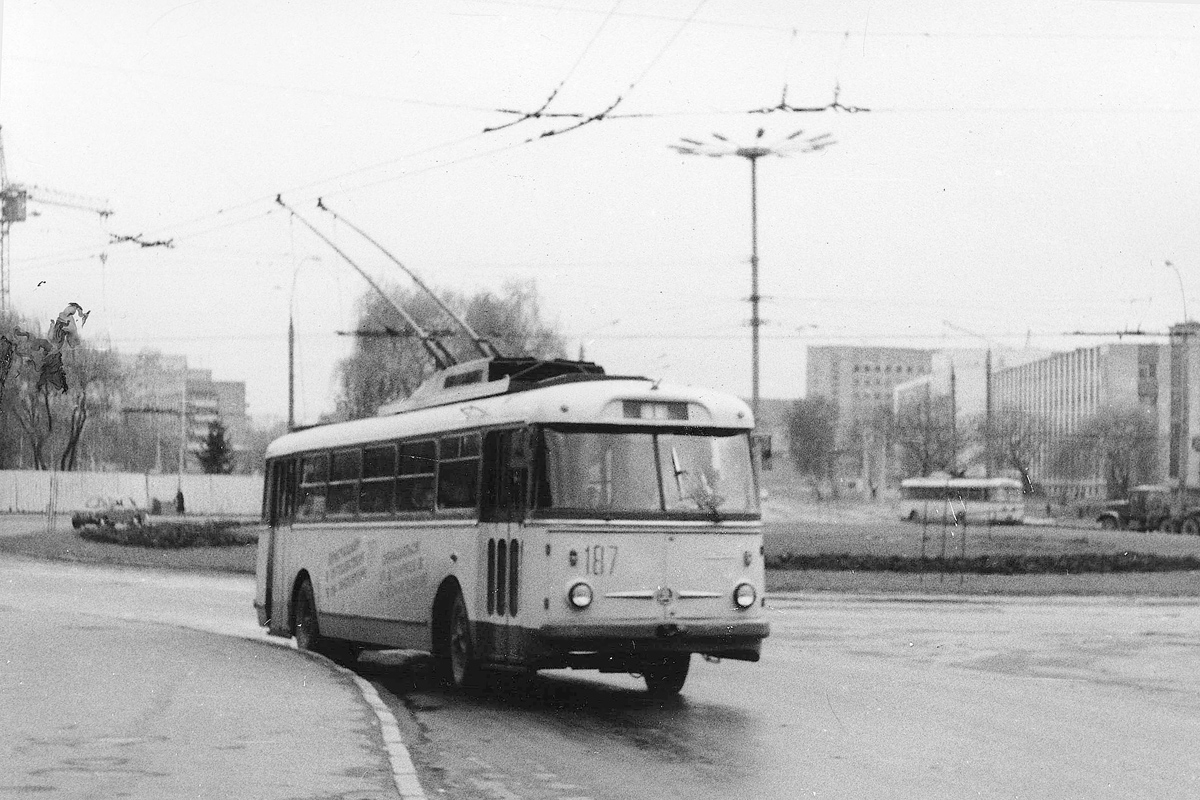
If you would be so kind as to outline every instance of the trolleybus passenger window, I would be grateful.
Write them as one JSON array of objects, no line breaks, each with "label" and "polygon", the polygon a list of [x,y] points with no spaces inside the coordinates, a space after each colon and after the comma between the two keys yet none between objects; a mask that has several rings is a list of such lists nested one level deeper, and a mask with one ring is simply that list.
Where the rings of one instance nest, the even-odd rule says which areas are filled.
[{"label": "trolleybus passenger window", "polygon": [[354,514],[357,510],[358,484],[360,473],[361,450],[356,449],[333,452],[330,462],[330,470],[326,509],[328,514]]},{"label": "trolleybus passenger window", "polygon": [[433,440],[405,442],[399,445],[399,461],[396,508],[400,511],[432,511],[434,503],[434,477],[436,470],[437,459],[436,446]]},{"label": "trolleybus passenger window", "polygon": [[477,503],[477,496],[480,460],[480,438],[477,432],[460,436],[444,437],[440,440],[440,447],[438,468],[437,501],[439,509],[457,509],[474,508]]},{"label": "trolleybus passenger window", "polygon": [[396,448],[392,445],[364,449],[361,487],[359,497],[359,508],[362,513],[390,513],[393,509],[393,500],[396,465]]},{"label": "trolleybus passenger window", "polygon": [[326,482],[328,466],[328,454],[316,454],[303,457],[301,464],[301,483],[297,516],[301,518],[311,518],[323,516],[325,512],[326,496]]}]

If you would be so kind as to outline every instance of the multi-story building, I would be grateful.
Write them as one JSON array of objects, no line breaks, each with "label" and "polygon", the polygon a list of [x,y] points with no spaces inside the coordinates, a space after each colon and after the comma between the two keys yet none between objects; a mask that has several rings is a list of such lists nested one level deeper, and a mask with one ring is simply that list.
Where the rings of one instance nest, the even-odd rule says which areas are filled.
[{"label": "multi-story building", "polygon": [[1086,496],[1101,496],[1106,488],[1102,471],[1082,479],[1055,473],[1053,452],[1100,409],[1141,408],[1148,416],[1156,433],[1154,463],[1147,477],[1176,485],[1182,482],[1191,487],[1200,485],[1200,386],[1200,322],[1186,322],[1171,327],[1167,344],[1106,344],[1053,355],[1033,362],[999,371],[992,376],[993,401],[997,409],[1015,409],[1039,420],[1042,435],[1032,470],[1036,480],[1050,489]]},{"label": "multi-story building", "polygon": [[163,354],[145,350],[135,355],[121,355],[125,376],[124,395],[120,402],[125,415],[139,415],[150,421],[159,442],[154,469],[170,472],[178,468],[181,432],[186,436],[183,450],[186,473],[201,471],[195,455],[200,451],[207,437],[210,423],[219,419],[224,426],[236,456],[246,445],[247,425],[244,382],[214,381],[211,370],[188,368],[185,356]]},{"label": "multi-story building", "polygon": [[1157,413],[1158,385],[1156,380],[1139,380],[1139,374],[1156,375],[1161,345],[1106,344],[1052,355],[1042,359],[996,372],[992,377],[993,406],[997,412],[1011,410],[1026,414],[1037,421],[1039,442],[1033,457],[1031,472],[1037,482],[1052,491],[1069,491],[1078,496],[1101,496],[1106,489],[1102,473],[1081,477],[1058,474],[1054,468],[1054,455],[1057,449],[1089,419],[1104,407],[1117,408],[1140,404],[1153,413]]},{"label": "multi-story building", "polygon": [[839,452],[838,471],[846,488],[874,489],[887,483],[888,460],[884,438],[874,435],[871,420],[891,408],[893,387],[930,373],[934,351],[910,348],[843,346],[812,346],[807,349],[806,387],[808,396],[824,396],[836,406],[838,417],[835,441]]}]

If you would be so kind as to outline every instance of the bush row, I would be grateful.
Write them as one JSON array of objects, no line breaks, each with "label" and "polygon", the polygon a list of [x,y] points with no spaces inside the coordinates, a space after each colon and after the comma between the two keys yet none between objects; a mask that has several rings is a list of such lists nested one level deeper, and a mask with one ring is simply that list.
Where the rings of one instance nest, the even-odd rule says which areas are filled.
[{"label": "bush row", "polygon": [[236,523],[207,521],[203,522],[162,522],[138,528],[132,526],[120,529],[88,526],[77,531],[82,538],[94,541],[121,545],[160,549],[180,549],[194,547],[216,547],[239,546],[253,543],[258,540],[255,531],[243,528]]},{"label": "bush row", "polygon": [[767,569],[879,572],[883,571],[912,573],[923,572],[968,573],[986,575],[1061,574],[1180,571],[1200,570],[1200,559],[1195,556],[1170,556],[1133,552],[1109,553],[983,555],[969,558],[951,557],[947,558],[839,553],[817,554],[798,554],[790,552],[766,558]]}]

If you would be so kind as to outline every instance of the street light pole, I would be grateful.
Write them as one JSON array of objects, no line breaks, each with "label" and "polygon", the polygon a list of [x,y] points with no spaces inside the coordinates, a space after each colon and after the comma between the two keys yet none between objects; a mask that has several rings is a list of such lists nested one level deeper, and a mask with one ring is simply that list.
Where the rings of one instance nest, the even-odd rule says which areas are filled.
[{"label": "street light pole", "polygon": [[[760,158],[770,155],[784,157],[793,152],[807,153],[821,150],[834,144],[828,133],[797,141],[805,132],[799,129],[773,146],[736,146],[724,135],[713,133],[714,142],[706,142],[682,137],[680,145],[669,146],[683,155],[703,155],[712,157],[735,156],[746,159],[750,163],[751,183],[751,291],[749,299],[751,306],[751,332],[752,366],[751,407],[755,420],[759,418],[760,394],[760,329],[762,325],[760,309],[758,238],[757,163]],[[761,140],[765,134],[765,129],[759,129],[755,138]]]},{"label": "street light pole", "polygon": [[763,148],[741,148],[738,153],[749,160],[751,171],[751,292],[750,296],[751,310],[752,364],[752,383],[751,408],[755,419],[759,419],[760,377],[760,329],[761,323],[758,267],[757,228],[757,159],[766,153],[759,151]]}]

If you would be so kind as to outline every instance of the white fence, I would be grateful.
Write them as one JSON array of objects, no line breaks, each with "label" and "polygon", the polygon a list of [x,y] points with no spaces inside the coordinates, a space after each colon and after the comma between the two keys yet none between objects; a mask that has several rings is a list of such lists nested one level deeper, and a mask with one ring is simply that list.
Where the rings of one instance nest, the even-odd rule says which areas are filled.
[{"label": "white fence", "polygon": [[182,488],[187,514],[230,515],[259,515],[264,478],[260,475],[226,475],[184,474],[181,488],[177,475],[81,471],[61,472],[18,470],[0,472],[0,511],[32,513],[44,513],[51,509],[63,514],[95,507],[99,499],[121,499],[127,504],[131,498],[138,507],[149,509],[154,499],[161,501],[163,513],[174,514],[176,490]]}]

